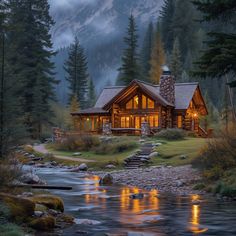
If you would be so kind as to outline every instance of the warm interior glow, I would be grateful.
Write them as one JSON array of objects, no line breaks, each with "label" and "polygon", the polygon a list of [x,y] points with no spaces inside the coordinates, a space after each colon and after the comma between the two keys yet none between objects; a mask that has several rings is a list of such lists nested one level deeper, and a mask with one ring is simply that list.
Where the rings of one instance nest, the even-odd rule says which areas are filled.
[{"label": "warm interior glow", "polygon": [[193,116],[196,117],[198,116],[197,113],[194,113]]},{"label": "warm interior glow", "polygon": [[177,118],[177,126],[178,128],[182,128],[182,115],[178,115]]}]

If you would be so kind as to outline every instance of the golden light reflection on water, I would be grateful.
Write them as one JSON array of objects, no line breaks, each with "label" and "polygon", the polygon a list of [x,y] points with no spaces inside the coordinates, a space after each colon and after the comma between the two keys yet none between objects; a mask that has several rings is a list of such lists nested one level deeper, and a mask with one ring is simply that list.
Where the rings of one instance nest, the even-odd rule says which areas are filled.
[{"label": "golden light reflection on water", "polygon": [[191,210],[191,228],[190,228],[193,233],[197,234],[206,232],[209,229],[205,228],[200,228],[200,207],[199,203],[195,202],[198,201],[199,201],[199,195],[192,195],[191,199],[193,203]]},{"label": "golden light reflection on water", "polygon": [[142,199],[132,199],[129,197],[133,194],[137,194],[142,192],[143,191],[138,188],[133,188],[123,187],[121,188],[120,199],[120,204],[121,212],[124,213],[130,214],[131,213],[136,213],[134,214],[140,213],[144,210],[151,208],[151,209],[155,209],[155,210],[159,208],[159,200],[157,196],[158,195],[158,191],[156,190],[152,190],[146,194],[146,196]]},{"label": "golden light reflection on water", "polygon": [[[86,192],[90,192],[91,190],[91,187],[95,189],[92,189],[94,191],[100,191],[99,188],[99,180],[100,180],[99,176],[90,176],[85,178],[86,179],[84,180],[89,182],[84,185],[84,188]],[[92,202],[96,204],[96,203],[99,204],[100,202],[99,198],[97,194],[91,194],[87,193],[86,195],[85,193],[85,202],[88,204]],[[92,181],[92,185],[90,182],[88,181]],[[104,190],[103,188],[102,192]],[[101,201],[104,202],[104,201],[105,200]]]}]

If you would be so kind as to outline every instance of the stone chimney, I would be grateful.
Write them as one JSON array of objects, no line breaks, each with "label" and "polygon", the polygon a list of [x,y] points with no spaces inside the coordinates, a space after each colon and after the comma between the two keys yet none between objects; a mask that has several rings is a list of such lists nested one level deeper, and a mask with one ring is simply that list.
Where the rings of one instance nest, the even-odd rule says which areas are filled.
[{"label": "stone chimney", "polygon": [[167,66],[163,66],[162,68],[163,72],[161,77],[160,80],[160,95],[168,101],[169,103],[174,104],[175,104],[175,81],[173,76],[172,76],[170,71],[168,67]]}]

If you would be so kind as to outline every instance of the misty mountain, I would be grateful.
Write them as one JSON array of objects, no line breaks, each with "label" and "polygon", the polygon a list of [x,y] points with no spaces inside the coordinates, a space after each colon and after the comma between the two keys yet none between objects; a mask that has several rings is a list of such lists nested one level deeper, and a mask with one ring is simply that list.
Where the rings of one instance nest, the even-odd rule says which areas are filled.
[{"label": "misty mountain", "polygon": [[57,88],[59,100],[64,103],[67,99],[67,84],[65,80],[65,73],[63,69],[63,63],[67,56],[67,48],[73,40],[74,35],[77,35],[85,51],[88,58],[88,62],[89,72],[95,84],[98,93],[105,84],[114,84],[116,78],[118,73],[117,69],[120,67],[121,57],[122,51],[124,47],[123,40],[128,23],[128,18],[132,12],[138,25],[139,41],[139,45],[142,45],[143,35],[149,22],[157,19],[163,0],[76,0],[50,0],[51,10],[51,14],[55,22],[55,24],[51,31],[53,41],[55,49],[58,49],[58,53],[54,59],[56,66],[57,79],[61,81]]}]

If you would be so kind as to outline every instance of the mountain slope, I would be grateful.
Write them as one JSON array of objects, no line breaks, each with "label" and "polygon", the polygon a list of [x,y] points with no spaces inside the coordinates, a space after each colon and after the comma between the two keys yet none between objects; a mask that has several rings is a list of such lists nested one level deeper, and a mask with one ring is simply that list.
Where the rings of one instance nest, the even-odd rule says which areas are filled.
[{"label": "mountain slope", "polygon": [[[124,45],[123,44],[123,40],[128,22],[128,18],[131,13],[134,15],[139,28],[140,44],[141,44],[144,32],[149,22],[157,19],[163,0],[92,0],[50,0],[51,8],[51,14],[55,22],[55,24],[51,32],[54,45],[55,48],[67,47],[73,40],[74,35],[77,34],[83,47],[84,47],[88,57],[89,71],[98,91],[107,83],[114,83],[117,74],[117,70],[120,66],[120,59]],[[61,69],[64,66],[62,62],[66,57],[64,50],[59,52],[55,59],[57,70],[57,78],[63,82],[58,86],[67,86],[64,82],[64,74]],[[61,92],[64,89],[58,88]]]}]

